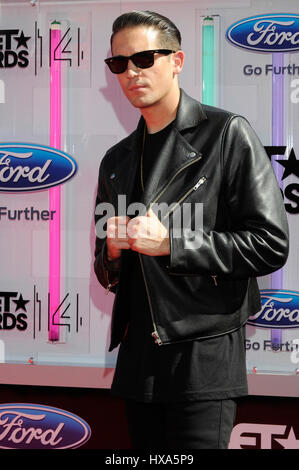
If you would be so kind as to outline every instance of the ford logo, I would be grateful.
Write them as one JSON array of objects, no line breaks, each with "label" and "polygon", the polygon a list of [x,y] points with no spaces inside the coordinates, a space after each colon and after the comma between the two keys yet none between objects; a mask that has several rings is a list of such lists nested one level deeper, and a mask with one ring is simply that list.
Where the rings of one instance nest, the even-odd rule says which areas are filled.
[{"label": "ford logo", "polygon": [[290,52],[299,50],[299,14],[273,14],[271,15],[262,15],[246,18],[235,23],[227,30],[226,35],[227,39],[233,44],[246,49],[264,52]]},{"label": "ford logo", "polygon": [[31,191],[49,188],[64,183],[68,180],[73,177],[77,170],[77,165],[74,159],[67,154],[59,150],[49,147],[40,145],[21,143],[0,143],[0,191]]},{"label": "ford logo", "polygon": [[268,290],[260,290],[262,305],[261,310],[249,318],[248,323],[249,324],[259,327],[280,328],[299,328],[299,292],[288,290],[279,290],[272,289]]},{"label": "ford logo", "polygon": [[91,434],[90,428],[86,422],[77,416],[69,412],[63,410],[42,405],[28,404],[2,404],[0,407],[0,449],[67,449],[80,447],[88,440]]}]

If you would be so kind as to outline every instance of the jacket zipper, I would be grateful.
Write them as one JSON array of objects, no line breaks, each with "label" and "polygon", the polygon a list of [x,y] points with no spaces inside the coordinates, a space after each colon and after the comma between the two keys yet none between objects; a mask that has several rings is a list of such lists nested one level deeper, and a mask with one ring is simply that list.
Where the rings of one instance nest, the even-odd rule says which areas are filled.
[{"label": "jacket zipper", "polygon": [[206,182],[207,178],[204,176],[199,179],[199,180],[194,186],[187,191],[174,206],[173,208],[172,208],[164,215],[163,220],[172,212],[174,211],[177,206],[183,202],[191,193],[195,191]]},{"label": "jacket zipper", "polygon": [[105,273],[106,277],[107,287],[105,292],[107,296],[110,292],[111,288],[118,284],[119,281],[117,280],[111,283],[109,279],[109,275],[107,270],[105,268]]},{"label": "jacket zipper", "polygon": [[118,281],[113,282],[115,283],[109,283],[107,287],[105,292],[107,296],[110,292],[112,287],[113,287],[118,284]]},{"label": "jacket zipper", "polygon": [[[178,340],[170,340],[164,343],[165,345],[168,344],[176,344],[183,343],[196,340],[209,339],[216,338],[223,335],[224,333],[217,333],[219,334],[211,335],[201,336],[194,338]],[[227,334],[232,333],[238,330],[238,329],[246,324],[247,320],[246,321],[241,324],[243,325],[234,328],[225,332],[226,335]]]},{"label": "jacket zipper", "polygon": [[[142,260],[140,253],[138,253],[140,261],[142,271],[143,279],[145,284],[149,305],[151,316],[153,326],[154,330],[150,335],[155,339],[155,343],[159,345],[159,346],[163,344],[158,332],[154,317],[150,296],[148,287],[145,275],[144,268]],[[203,157],[200,153],[199,157],[193,160],[183,167],[177,172],[175,174],[161,191],[155,199],[149,203],[148,208],[153,204],[158,201],[158,200],[164,193],[175,178],[185,169]],[[197,184],[189,190],[191,194],[194,189],[200,186],[205,180],[200,183],[201,179]]]},{"label": "jacket zipper", "polygon": [[[185,193],[175,205],[175,206],[168,211],[163,218],[163,220],[172,212],[173,212],[178,205],[182,203],[182,201],[186,199],[193,191],[195,191],[206,182],[207,178],[204,176],[202,176],[194,186],[187,191],[187,193]],[[217,279],[217,275],[211,275],[212,278],[215,286],[218,286]]]},{"label": "jacket zipper", "polygon": [[149,305],[151,316],[152,322],[154,329],[154,330],[151,334],[151,336],[155,339],[155,343],[159,345],[163,344],[162,343],[158,333],[156,324],[154,318],[152,306],[150,298],[149,291],[145,276],[143,264],[142,260],[141,255],[142,254],[138,253],[142,270],[143,279],[145,284],[147,294]]},{"label": "jacket zipper", "polygon": [[188,167],[200,160],[202,158],[202,154],[201,154],[195,159],[194,159],[190,162],[184,166],[177,172],[175,174],[169,181],[166,185],[161,191],[155,199],[149,203],[148,208],[150,208],[150,206],[158,201],[158,200],[164,193],[175,178],[184,170]]},{"label": "jacket zipper", "polygon": [[[172,212],[174,211],[176,207],[180,204],[194,191],[195,191],[206,182],[207,178],[204,176],[202,176],[195,185],[186,192],[175,205],[175,206],[168,211],[163,218],[163,220]],[[217,275],[211,275],[211,277],[213,280],[214,284],[217,288],[218,285],[217,280]]]}]

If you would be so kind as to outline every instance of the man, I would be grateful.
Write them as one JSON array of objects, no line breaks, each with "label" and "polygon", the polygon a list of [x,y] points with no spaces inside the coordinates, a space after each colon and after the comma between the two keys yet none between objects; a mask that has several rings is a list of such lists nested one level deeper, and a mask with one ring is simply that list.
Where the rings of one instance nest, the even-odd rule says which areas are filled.
[{"label": "man", "polygon": [[[234,421],[237,398],[247,394],[246,366],[244,346],[245,324],[249,316],[260,310],[260,300],[256,277],[268,274],[282,267],[288,255],[288,229],[282,198],[270,163],[259,140],[245,119],[228,112],[200,104],[179,88],[178,77],[184,62],[180,33],[170,20],[156,13],[135,11],[123,14],[114,22],[111,43],[112,57],[105,60],[112,72],[116,73],[122,90],[132,105],[140,109],[142,115],[136,131],[108,151],[100,166],[96,212],[97,236],[95,254],[95,271],[101,284],[116,294],[114,301],[110,350],[120,345],[112,391],[125,398],[129,429],[133,447],[147,449],[190,449],[227,448]],[[194,207],[186,228],[183,221],[179,232],[177,212],[187,205]],[[113,205],[116,214],[104,216],[103,205]],[[142,203],[145,212],[132,213],[132,203]],[[154,204],[164,204],[170,209],[162,217]],[[202,224],[197,223],[196,215],[202,203]],[[120,196],[126,198],[126,207],[120,207]],[[106,224],[104,235],[99,232],[104,220]]]}]

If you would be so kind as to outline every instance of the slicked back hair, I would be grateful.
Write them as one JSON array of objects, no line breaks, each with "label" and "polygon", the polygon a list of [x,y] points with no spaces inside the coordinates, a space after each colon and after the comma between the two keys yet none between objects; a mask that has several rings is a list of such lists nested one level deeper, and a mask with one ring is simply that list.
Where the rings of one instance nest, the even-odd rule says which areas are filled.
[{"label": "slicked back hair", "polygon": [[116,33],[126,28],[141,26],[151,27],[158,30],[160,32],[159,36],[160,48],[168,48],[176,51],[181,49],[181,36],[180,32],[174,23],[166,17],[151,11],[142,11],[134,10],[129,12],[128,12],[121,15],[113,22],[112,33],[110,41],[111,47],[112,48],[113,39]]}]

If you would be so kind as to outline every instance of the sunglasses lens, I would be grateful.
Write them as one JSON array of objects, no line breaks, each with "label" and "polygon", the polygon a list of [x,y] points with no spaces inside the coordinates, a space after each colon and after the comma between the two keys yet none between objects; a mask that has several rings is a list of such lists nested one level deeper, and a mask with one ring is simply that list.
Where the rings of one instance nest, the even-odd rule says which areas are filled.
[{"label": "sunglasses lens", "polygon": [[153,66],[154,62],[154,53],[147,51],[146,52],[136,53],[132,58],[133,62],[137,67],[145,69],[150,67]]},{"label": "sunglasses lens", "polygon": [[127,68],[128,63],[128,59],[120,57],[116,57],[106,62],[110,69],[112,73],[117,74],[123,73]]}]

